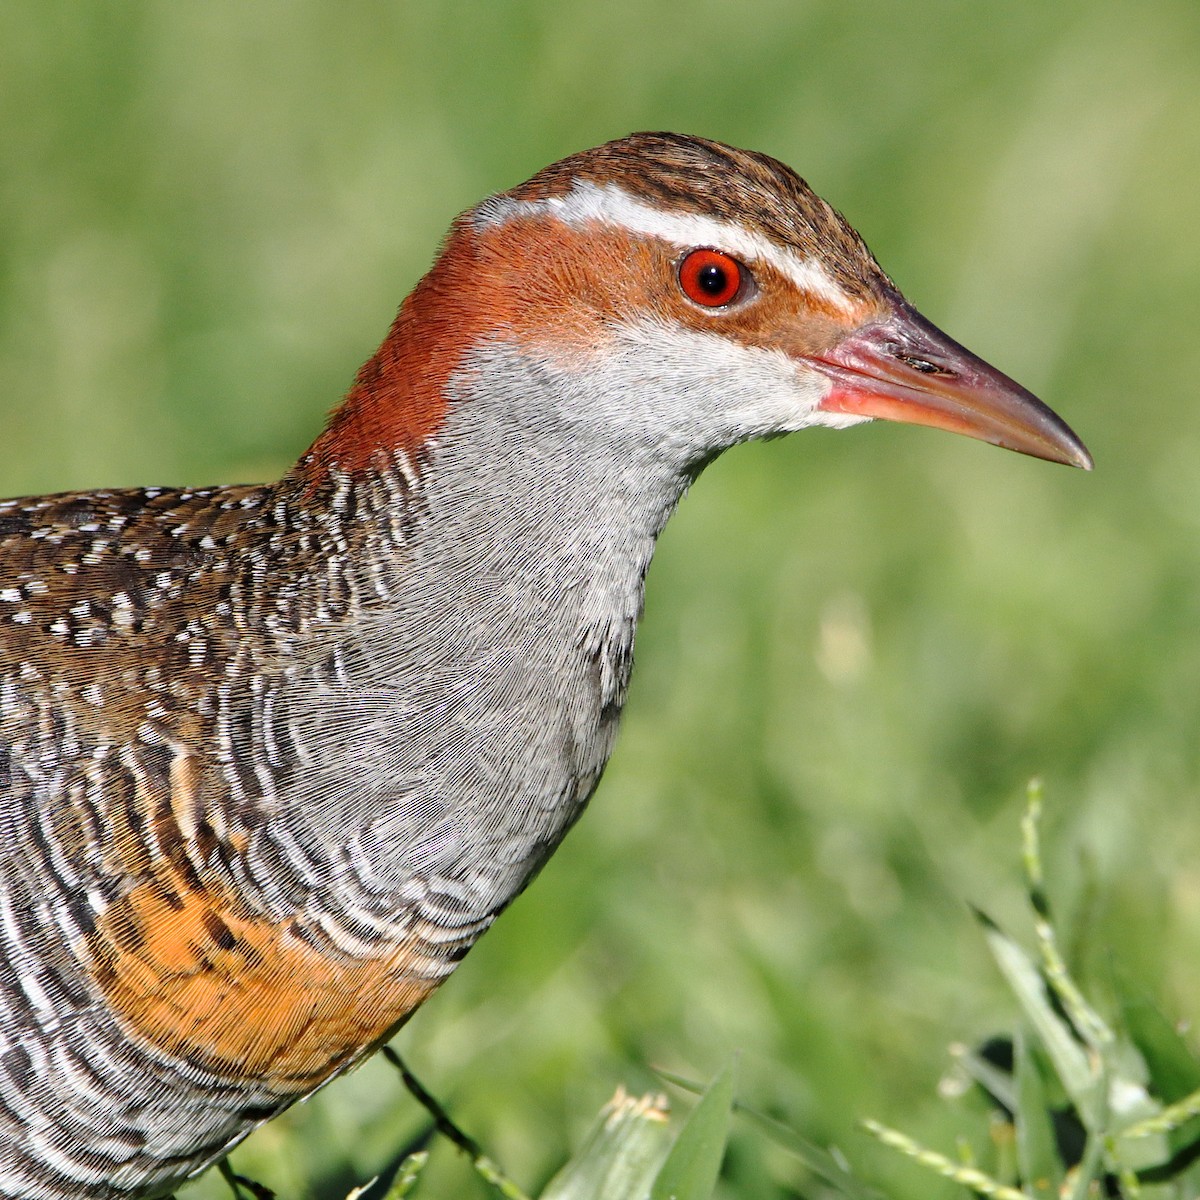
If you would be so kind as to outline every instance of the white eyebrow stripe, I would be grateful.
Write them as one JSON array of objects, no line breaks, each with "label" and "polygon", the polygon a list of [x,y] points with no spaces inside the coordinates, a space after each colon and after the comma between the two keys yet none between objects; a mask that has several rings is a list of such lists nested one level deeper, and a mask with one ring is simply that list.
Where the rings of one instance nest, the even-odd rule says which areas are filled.
[{"label": "white eyebrow stripe", "polygon": [[832,278],[820,262],[810,257],[804,258],[750,230],[702,214],[663,211],[641,201],[614,184],[598,185],[586,180],[577,180],[569,192],[532,201],[515,199],[502,195],[491,197],[479,205],[472,216],[476,229],[483,229],[525,216],[551,215],[572,227],[598,221],[685,247],[706,246],[726,251],[747,262],[765,261],[801,289],[846,312],[853,313],[857,304]]}]

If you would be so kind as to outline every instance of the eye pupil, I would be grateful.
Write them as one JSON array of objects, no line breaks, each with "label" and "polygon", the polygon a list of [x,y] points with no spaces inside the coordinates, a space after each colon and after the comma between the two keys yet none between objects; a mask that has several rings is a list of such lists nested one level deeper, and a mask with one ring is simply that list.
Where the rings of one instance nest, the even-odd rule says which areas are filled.
[{"label": "eye pupil", "polygon": [[710,264],[702,268],[697,276],[697,284],[701,290],[710,295],[715,296],[724,292],[727,287],[727,274],[719,265]]}]

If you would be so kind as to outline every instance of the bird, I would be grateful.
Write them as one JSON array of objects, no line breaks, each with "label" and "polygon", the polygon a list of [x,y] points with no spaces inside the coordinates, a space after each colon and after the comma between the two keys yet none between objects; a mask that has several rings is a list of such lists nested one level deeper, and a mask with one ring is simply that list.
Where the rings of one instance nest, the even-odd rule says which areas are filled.
[{"label": "bird", "polygon": [[263,485],[102,490],[0,500],[0,1198],[112,1200],[162,1196],[224,1155],[256,1127],[355,1065],[395,1034],[541,867],[585,809],[611,753],[629,683],[647,570],[661,529],[703,467],[733,445],[819,426],[841,428],[880,418],[947,429],[1054,462],[1091,469],[1089,451],[1053,410],[932,325],[909,304],[848,222],[781,161],[697,136],[639,132],[563,159],[464,212],[314,442],[282,479]]}]

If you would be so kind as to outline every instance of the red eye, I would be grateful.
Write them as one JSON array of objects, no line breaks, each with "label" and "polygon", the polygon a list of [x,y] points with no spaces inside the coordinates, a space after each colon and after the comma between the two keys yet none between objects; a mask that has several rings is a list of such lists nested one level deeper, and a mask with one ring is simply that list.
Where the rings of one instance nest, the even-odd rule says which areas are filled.
[{"label": "red eye", "polygon": [[697,249],[688,253],[681,262],[679,269],[679,283],[684,294],[695,303],[709,308],[724,307],[737,297],[742,288],[745,270],[739,262],[726,254],[710,249]]}]

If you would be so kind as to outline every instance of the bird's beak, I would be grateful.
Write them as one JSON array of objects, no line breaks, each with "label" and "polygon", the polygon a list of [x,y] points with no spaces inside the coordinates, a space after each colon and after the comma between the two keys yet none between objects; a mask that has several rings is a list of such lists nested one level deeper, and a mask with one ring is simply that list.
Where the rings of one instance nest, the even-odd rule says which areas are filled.
[{"label": "bird's beak", "polygon": [[1067,424],[1037,398],[940,331],[898,295],[892,293],[887,314],[852,331],[830,349],[808,359],[833,385],[818,407],[827,412],[921,424],[963,434],[1033,456],[1090,470],[1094,464],[1088,451]]}]

